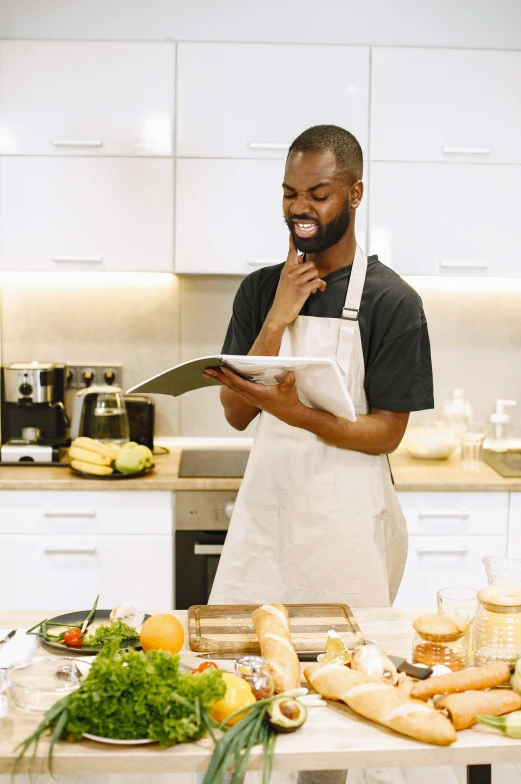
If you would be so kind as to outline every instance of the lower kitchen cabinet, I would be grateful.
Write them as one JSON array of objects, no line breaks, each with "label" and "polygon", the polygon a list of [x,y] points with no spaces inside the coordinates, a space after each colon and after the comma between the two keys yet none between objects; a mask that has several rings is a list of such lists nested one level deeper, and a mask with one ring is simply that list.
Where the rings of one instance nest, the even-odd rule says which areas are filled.
[{"label": "lower kitchen cabinet", "polygon": [[170,492],[126,491],[104,492],[6,491],[0,493],[0,551],[2,555],[2,568],[0,572],[0,605],[4,609],[51,609],[62,610],[89,607],[98,593],[100,607],[110,608],[122,602],[135,602],[149,611],[172,609],[173,605],[173,496]]},{"label": "lower kitchen cabinet", "polygon": [[508,558],[521,559],[521,493],[510,493],[509,523],[508,548]]},{"label": "lower kitchen cabinet", "polygon": [[409,550],[403,579],[394,606],[436,606],[436,591],[444,587],[456,586],[481,588],[487,581],[482,559],[486,554],[504,558],[507,554],[509,519],[509,493],[484,492],[472,493],[447,492],[417,493],[399,493],[399,499],[407,521],[409,536]]}]

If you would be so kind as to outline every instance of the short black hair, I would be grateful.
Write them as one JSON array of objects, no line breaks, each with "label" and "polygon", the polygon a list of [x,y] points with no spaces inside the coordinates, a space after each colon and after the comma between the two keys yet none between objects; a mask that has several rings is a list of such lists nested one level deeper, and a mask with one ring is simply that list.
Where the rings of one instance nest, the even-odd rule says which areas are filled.
[{"label": "short black hair", "polygon": [[292,151],[309,152],[316,152],[331,151],[335,156],[340,171],[348,173],[354,182],[362,179],[363,171],[363,155],[361,147],[354,135],[339,126],[331,125],[318,125],[307,129],[294,140],[289,148],[288,157]]}]

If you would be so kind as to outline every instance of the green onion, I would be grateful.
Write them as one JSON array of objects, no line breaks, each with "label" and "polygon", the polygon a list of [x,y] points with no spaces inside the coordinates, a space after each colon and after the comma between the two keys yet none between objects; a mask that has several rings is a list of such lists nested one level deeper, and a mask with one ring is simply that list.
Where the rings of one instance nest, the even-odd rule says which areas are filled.
[{"label": "green onion", "polygon": [[98,595],[91,610],[83,623],[81,627],[81,631],[82,635],[83,635],[93,619],[95,614],[99,599],[99,595]]}]

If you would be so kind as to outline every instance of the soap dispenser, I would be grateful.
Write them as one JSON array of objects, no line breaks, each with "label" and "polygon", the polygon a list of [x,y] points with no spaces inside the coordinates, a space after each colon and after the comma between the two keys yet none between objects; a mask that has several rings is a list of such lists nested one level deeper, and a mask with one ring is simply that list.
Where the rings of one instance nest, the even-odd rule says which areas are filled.
[{"label": "soap dispenser", "polygon": [[518,405],[515,400],[499,399],[496,402],[496,411],[490,417],[490,421],[492,425],[492,432],[488,447],[491,451],[500,452],[504,452],[508,450],[508,425],[510,421],[510,416],[505,412],[506,407]]},{"label": "soap dispenser", "polygon": [[472,419],[472,404],[464,399],[464,389],[453,389],[451,401],[444,405],[442,409],[442,420],[445,425],[458,431],[462,438],[467,430]]}]

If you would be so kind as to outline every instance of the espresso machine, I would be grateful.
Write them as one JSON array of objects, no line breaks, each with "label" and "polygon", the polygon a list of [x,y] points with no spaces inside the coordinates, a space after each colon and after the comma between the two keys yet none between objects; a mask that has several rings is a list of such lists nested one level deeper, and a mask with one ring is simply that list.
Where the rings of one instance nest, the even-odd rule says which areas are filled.
[{"label": "espresso machine", "polygon": [[2,464],[9,463],[25,464],[38,463],[57,463],[60,459],[60,448],[68,446],[71,442],[67,437],[67,429],[70,424],[64,406],[66,366],[50,363],[28,362],[30,363],[15,363],[2,368],[1,425],[1,435],[0,460]]}]

